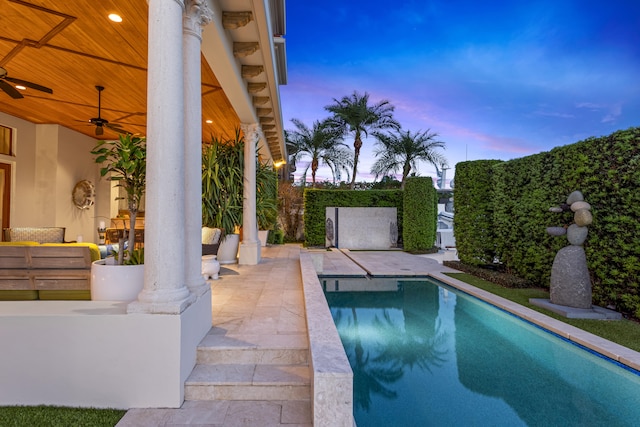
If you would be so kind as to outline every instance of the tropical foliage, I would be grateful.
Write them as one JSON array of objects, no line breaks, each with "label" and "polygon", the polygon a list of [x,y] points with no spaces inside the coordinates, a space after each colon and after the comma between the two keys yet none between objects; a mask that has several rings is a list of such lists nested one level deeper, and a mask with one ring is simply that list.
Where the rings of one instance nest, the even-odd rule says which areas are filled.
[{"label": "tropical foliage", "polygon": [[417,171],[417,164],[421,161],[430,163],[437,167],[447,163],[446,158],[436,150],[445,147],[445,143],[437,140],[438,133],[431,133],[429,129],[423,132],[403,131],[399,129],[388,133],[374,132],[373,134],[378,141],[375,155],[377,159],[371,170],[375,177],[385,176],[391,172],[395,173],[402,170],[401,188],[404,188],[406,180],[411,171]]},{"label": "tropical foliage", "polygon": [[120,134],[118,140],[110,141],[99,141],[90,154],[96,155],[95,162],[101,165],[100,173],[102,178],[109,174],[108,180],[117,182],[116,186],[125,190],[127,197],[118,197],[117,200],[125,198],[128,206],[130,225],[128,239],[128,251],[118,258],[118,263],[121,264],[130,258],[129,253],[133,250],[135,242],[135,233],[130,231],[135,230],[135,225],[141,202],[146,190],[146,138],[129,134]]},{"label": "tropical foliage", "polygon": [[351,153],[347,146],[342,142],[342,130],[330,126],[328,120],[320,121],[315,121],[311,129],[298,119],[292,119],[292,123],[296,126],[296,130],[286,132],[287,140],[287,148],[293,163],[302,158],[310,158],[311,161],[304,172],[305,176],[309,169],[311,169],[312,182],[312,186],[315,187],[317,169],[322,165],[328,166],[332,172],[334,180],[339,179],[342,171],[346,171],[348,174],[348,169],[351,165]]},{"label": "tropical foliage", "polygon": [[351,178],[351,188],[354,189],[361,147],[363,146],[362,138],[367,137],[370,133],[378,130],[391,129],[399,129],[400,125],[393,117],[394,107],[386,100],[382,100],[374,104],[369,104],[369,94],[365,92],[363,96],[355,91],[349,96],[344,96],[341,100],[333,99],[334,104],[326,106],[325,109],[334,115],[329,120],[330,125],[340,130],[345,134],[354,134],[354,147],[353,170]]},{"label": "tropical foliage", "polygon": [[225,234],[231,234],[235,232],[236,228],[242,225],[243,193],[244,143],[244,139],[237,130],[234,140],[226,140],[213,136],[211,142],[203,144],[202,157],[202,216],[203,226],[222,229]]},{"label": "tropical foliage", "polygon": [[277,195],[278,189],[276,172],[271,164],[264,164],[257,160],[256,171],[256,213],[259,230],[270,230],[274,228],[277,222],[278,213],[277,200]]},{"label": "tropical foliage", "polygon": [[[203,144],[202,159],[202,218],[204,227],[221,228],[225,234],[232,234],[242,225],[243,215],[244,161],[244,140],[238,129],[234,138],[227,140],[214,136],[210,143]],[[259,228],[266,230],[273,229],[277,221],[277,175],[272,165],[262,164],[256,155],[256,215]]]}]

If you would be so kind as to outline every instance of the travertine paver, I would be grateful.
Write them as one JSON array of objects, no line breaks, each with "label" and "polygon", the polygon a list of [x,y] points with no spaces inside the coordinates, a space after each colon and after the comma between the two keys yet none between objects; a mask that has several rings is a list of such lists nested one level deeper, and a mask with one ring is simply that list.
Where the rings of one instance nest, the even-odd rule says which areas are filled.
[{"label": "travertine paver", "polygon": [[353,262],[357,263],[361,267],[371,276],[426,276],[435,271],[456,271],[445,267],[444,267],[435,260],[423,257],[416,256],[402,251],[356,251],[342,250],[343,254]]},{"label": "travertine paver", "polygon": [[329,251],[310,251],[315,257],[322,253],[323,259],[321,275],[326,276],[334,276],[334,275],[346,277],[362,277],[366,276],[367,272],[347,257],[338,249],[333,248]]},{"label": "travertine paver", "polygon": [[301,401],[186,401],[180,409],[134,409],[129,411],[117,426],[153,427],[157,426],[172,427],[192,425],[197,426],[222,427],[277,427],[281,426],[296,427],[312,427],[310,409],[308,403]]}]

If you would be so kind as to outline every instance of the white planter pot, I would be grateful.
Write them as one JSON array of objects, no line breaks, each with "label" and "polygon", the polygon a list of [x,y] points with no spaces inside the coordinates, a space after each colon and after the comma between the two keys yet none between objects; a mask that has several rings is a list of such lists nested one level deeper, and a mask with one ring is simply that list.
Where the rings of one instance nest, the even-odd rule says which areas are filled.
[{"label": "white planter pot", "polygon": [[91,272],[91,299],[95,301],[126,301],[128,302],[136,300],[138,295],[142,291],[144,284],[144,265],[105,265],[105,260],[99,260],[92,263]]},{"label": "white planter pot", "polygon": [[238,254],[239,244],[239,234],[226,234],[223,238],[218,249],[217,258],[220,264],[229,264],[236,263]]},{"label": "white planter pot", "polygon": [[267,243],[269,232],[269,230],[258,230],[258,239],[260,240],[262,248],[263,247],[265,247]]}]

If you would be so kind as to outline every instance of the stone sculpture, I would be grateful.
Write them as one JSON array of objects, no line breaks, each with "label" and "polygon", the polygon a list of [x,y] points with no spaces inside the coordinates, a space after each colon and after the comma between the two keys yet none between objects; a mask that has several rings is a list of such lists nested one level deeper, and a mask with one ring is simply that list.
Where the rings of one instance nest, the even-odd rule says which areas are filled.
[{"label": "stone sculpture", "polygon": [[591,224],[593,220],[589,203],[585,202],[583,195],[580,191],[574,191],[568,197],[565,204],[550,208],[551,212],[559,213],[571,210],[574,214],[574,223],[567,228],[561,227],[547,227],[547,232],[554,236],[567,235],[569,245],[559,250],[552,265],[550,290],[550,302],[554,304],[583,309],[592,309],[592,287],[583,245],[587,237],[588,231],[587,226]]},{"label": "stone sculpture", "polygon": [[328,247],[333,247],[334,245],[334,226],[333,222],[331,218],[327,218],[325,222],[325,226],[326,238],[329,242]]}]

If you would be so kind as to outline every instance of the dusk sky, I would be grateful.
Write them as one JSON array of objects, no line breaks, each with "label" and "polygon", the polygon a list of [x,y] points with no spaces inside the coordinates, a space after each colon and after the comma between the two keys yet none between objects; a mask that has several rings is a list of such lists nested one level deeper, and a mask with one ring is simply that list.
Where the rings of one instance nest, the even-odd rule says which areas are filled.
[{"label": "dusk sky", "polygon": [[[385,98],[395,106],[394,115],[404,130],[416,131],[429,129],[446,143],[445,155],[451,168],[446,177],[452,178],[456,163],[467,160],[516,158],[548,150],[593,136],[603,136],[618,130],[640,125],[640,0],[634,0],[498,0],[401,0],[393,2],[374,0],[327,0],[320,2],[290,0],[286,2],[288,85],[280,87],[285,129],[293,129],[292,118],[299,119],[309,125],[330,115],[323,107],[355,90],[361,93],[368,92],[373,103]],[[370,181],[375,139],[364,140],[357,179]],[[423,163],[418,171],[420,176],[435,176],[435,167]],[[318,173],[318,180],[331,179],[328,169]],[[353,136],[344,139],[353,150]],[[299,163],[296,179],[305,166]]]}]

